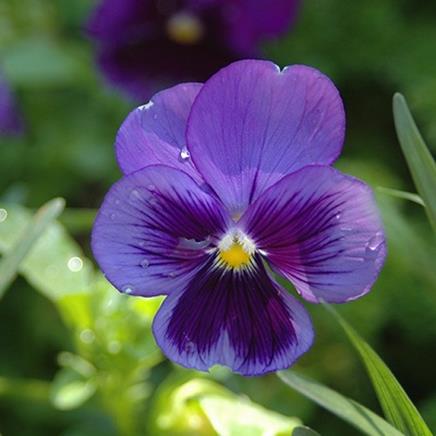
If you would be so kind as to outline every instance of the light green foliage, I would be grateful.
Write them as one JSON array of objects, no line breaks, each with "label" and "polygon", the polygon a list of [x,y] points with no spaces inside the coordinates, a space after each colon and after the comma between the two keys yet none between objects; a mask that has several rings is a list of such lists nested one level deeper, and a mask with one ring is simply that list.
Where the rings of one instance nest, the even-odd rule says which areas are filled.
[{"label": "light green foliage", "polygon": [[[43,206],[27,224],[20,234],[15,228],[9,229],[12,230],[11,234],[19,236],[19,239],[13,244],[7,248],[7,252],[0,263],[0,299],[3,294],[10,283],[15,278],[18,269],[32,247],[45,232],[52,222],[62,211],[64,207],[64,199],[55,199]],[[6,225],[5,223],[8,218],[9,212],[5,208],[0,208],[0,225],[2,224],[3,229],[7,230],[10,219]]]},{"label": "light green foliage", "polygon": [[388,420],[398,429],[407,435],[416,436],[431,436],[432,434],[416,408],[404,390],[391,371],[377,354],[339,314],[332,306],[326,305],[330,312],[334,315],[341,325],[352,343],[358,352],[367,370],[383,410]]},{"label": "light green foliage", "polygon": [[[90,261],[83,257],[82,251],[76,242],[68,236],[65,230],[58,222],[43,221],[42,233],[30,249],[29,253],[20,265],[19,269],[30,283],[39,291],[54,301],[67,294],[87,289],[92,279],[93,273]],[[6,217],[0,223],[0,253],[6,254],[14,248],[14,255],[17,255],[16,245],[26,230],[32,233],[37,232],[39,227],[32,220],[32,214],[27,210],[17,205],[2,204],[0,208],[6,211]],[[60,212],[58,206],[55,212]],[[53,218],[53,214],[47,217]]]},{"label": "light green foliage", "polygon": [[394,117],[398,138],[416,186],[425,204],[427,215],[434,230],[436,233],[436,165],[435,161],[421,136],[411,115],[404,97],[400,94],[395,94],[393,102]]},{"label": "light green foliage", "polygon": [[403,434],[383,419],[370,410],[353,400],[346,397],[331,389],[308,378],[302,376],[291,370],[278,372],[279,378],[285,383],[302,394],[347,422],[367,435],[372,436],[400,436]]},{"label": "light green foliage", "polygon": [[[156,401],[156,416],[151,434],[190,434],[194,433],[207,435],[238,436],[280,436],[293,433],[291,431],[302,423],[299,419],[287,417],[268,410],[253,403],[247,398],[241,397],[234,394],[220,385],[204,378],[196,378],[181,383],[179,379],[169,380],[168,385],[161,388]],[[181,378],[186,378],[186,374]]]}]

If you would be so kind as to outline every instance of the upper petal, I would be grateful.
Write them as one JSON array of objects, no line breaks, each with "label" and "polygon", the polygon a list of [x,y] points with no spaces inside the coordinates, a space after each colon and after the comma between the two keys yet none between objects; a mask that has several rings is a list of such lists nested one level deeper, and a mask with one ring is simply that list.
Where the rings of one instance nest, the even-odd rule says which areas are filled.
[{"label": "upper petal", "polygon": [[202,85],[197,83],[184,83],[160,92],[153,96],[149,103],[139,107],[131,112],[118,131],[115,144],[117,158],[119,165],[126,175],[144,167],[155,164],[162,164],[182,170],[200,182],[201,177],[195,168],[190,158],[185,139],[186,122],[193,102]]},{"label": "upper petal", "polygon": [[258,248],[263,251],[273,267],[293,283],[300,294],[309,301],[318,302],[322,299],[328,302],[339,303],[358,298],[370,290],[383,264],[385,256],[385,243],[382,225],[370,188],[365,184],[330,167],[312,166],[303,169],[280,180],[260,197],[247,211],[239,223],[254,240]]},{"label": "upper petal", "polygon": [[300,356],[310,348],[313,340],[313,331],[309,316],[302,306],[269,277],[259,256],[253,269],[236,272],[216,267],[212,256],[208,261],[192,278],[185,289],[166,298],[154,320],[153,329],[156,340],[168,358],[186,367],[205,371],[216,364],[224,365],[243,375],[258,375],[290,367]]},{"label": "upper petal", "polygon": [[104,200],[94,225],[92,236],[92,247],[94,255],[100,267],[112,284],[121,291],[146,296],[169,293],[185,286],[196,269],[200,267],[207,257],[206,251],[216,235],[220,236],[224,232],[228,218],[221,205],[213,198],[200,189],[198,185],[186,174],[178,170],[163,166],[151,166],[126,176],[114,184]]},{"label": "upper petal", "polygon": [[285,68],[282,72],[273,62],[248,60],[234,63],[221,70],[204,84],[193,105],[188,123],[187,139],[195,165],[204,177],[234,214],[239,214],[266,189],[282,177],[308,164],[316,163],[331,164],[340,152],[343,143],[345,118],[341,99],[337,90],[328,78],[313,68],[298,65]]}]

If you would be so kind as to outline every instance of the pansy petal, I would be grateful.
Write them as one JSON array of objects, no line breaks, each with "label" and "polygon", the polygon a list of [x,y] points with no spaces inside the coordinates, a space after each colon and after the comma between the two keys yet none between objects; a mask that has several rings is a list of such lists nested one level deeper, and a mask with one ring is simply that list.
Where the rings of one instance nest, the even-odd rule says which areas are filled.
[{"label": "pansy petal", "polygon": [[300,294],[308,301],[318,302],[322,299],[328,302],[339,303],[355,299],[368,292],[377,277],[385,258],[385,243],[382,225],[371,190],[366,184],[327,166],[309,166],[293,174],[286,176],[264,193],[247,211],[240,221],[240,225],[253,239],[258,249],[262,251],[273,267],[293,283]]},{"label": "pansy petal", "polygon": [[215,266],[213,257],[193,276],[185,289],[167,297],[154,320],[153,329],[157,343],[170,359],[186,367],[205,371],[216,364],[224,365],[243,375],[258,375],[292,366],[295,360],[310,348],[313,338],[313,331],[309,316],[302,306],[269,277],[258,255],[253,268],[240,271],[225,270]]},{"label": "pansy petal", "polygon": [[128,174],[144,167],[155,164],[164,164],[184,171],[200,182],[201,177],[193,165],[185,141],[185,135],[186,123],[192,104],[202,85],[195,83],[184,83],[158,93],[146,104],[132,111],[122,125],[117,135],[115,147],[118,163],[124,173]]},{"label": "pansy petal", "polygon": [[208,246],[214,242],[210,235],[219,235],[223,233],[228,219],[222,207],[216,200],[200,189],[196,183],[186,174],[175,169],[159,165],[148,167],[126,176],[114,185],[105,198],[94,225],[92,236],[92,247],[94,255],[102,270],[114,286],[123,292],[146,296],[170,293],[185,286],[195,271],[206,259]]},{"label": "pansy petal", "polygon": [[257,0],[254,2],[251,0],[223,0],[222,13],[224,22],[228,25],[228,38],[231,45],[238,53],[245,54],[252,54],[256,52],[259,42],[265,38],[278,36],[288,29],[294,20],[300,1],[298,0],[276,0],[272,3],[271,0]]},{"label": "pansy petal", "polygon": [[204,84],[193,105],[188,123],[187,140],[195,165],[208,183],[217,193],[235,215],[239,214],[266,189],[285,175],[312,163],[329,164],[335,160],[341,149],[344,136],[344,110],[338,91],[328,78],[313,68],[298,65],[285,68],[282,72],[273,62],[248,60],[236,62],[221,70]]}]

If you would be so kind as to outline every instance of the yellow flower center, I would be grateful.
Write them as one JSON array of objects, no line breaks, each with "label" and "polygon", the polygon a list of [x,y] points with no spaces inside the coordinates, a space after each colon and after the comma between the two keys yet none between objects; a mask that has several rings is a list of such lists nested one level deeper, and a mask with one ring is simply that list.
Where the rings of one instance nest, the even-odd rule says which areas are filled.
[{"label": "yellow flower center", "polygon": [[184,45],[192,45],[200,41],[204,33],[204,27],[199,18],[194,15],[185,12],[181,12],[172,16],[168,21],[166,27],[168,37],[176,43]]},{"label": "yellow flower center", "polygon": [[251,259],[251,255],[244,250],[242,246],[238,242],[234,242],[229,248],[225,250],[221,249],[219,253],[220,260],[227,266],[232,267],[230,268],[238,269],[249,264]]}]

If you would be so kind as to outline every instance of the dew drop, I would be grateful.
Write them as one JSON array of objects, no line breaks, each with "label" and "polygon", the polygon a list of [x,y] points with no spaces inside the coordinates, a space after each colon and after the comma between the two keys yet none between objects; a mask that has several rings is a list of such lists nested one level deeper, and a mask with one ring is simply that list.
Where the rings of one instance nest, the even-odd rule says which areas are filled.
[{"label": "dew drop", "polygon": [[89,329],[85,329],[81,331],[79,337],[82,342],[87,344],[91,344],[95,339],[95,335],[93,331]]},{"label": "dew drop", "polygon": [[141,196],[139,191],[135,189],[134,189],[130,192],[129,197],[129,201],[132,202],[138,201],[141,200]]},{"label": "dew drop", "polygon": [[341,213],[337,213],[335,217],[338,221],[341,217]]},{"label": "dew drop", "polygon": [[190,153],[185,147],[181,149],[179,156],[179,161],[183,162],[187,161],[190,157]]},{"label": "dew drop", "polygon": [[116,219],[117,215],[116,213],[111,213],[109,217],[110,219],[110,220],[114,221]]},{"label": "dew drop", "polygon": [[119,341],[113,340],[114,341],[110,341],[108,345],[108,351],[112,354],[116,354],[120,352],[122,347],[121,348],[121,344]]},{"label": "dew drop", "polygon": [[177,275],[176,274],[175,272],[170,272],[169,274],[168,272],[168,277],[173,278]]},{"label": "dew drop", "polygon": [[382,244],[384,239],[382,233],[376,233],[368,242],[366,246],[366,252],[367,256],[372,257],[376,256],[378,252],[378,251]]},{"label": "dew drop", "polygon": [[121,289],[123,293],[128,294],[132,294],[134,291],[133,286],[129,284],[125,285]]},{"label": "dew drop", "polygon": [[76,256],[73,256],[68,260],[67,265],[68,269],[72,272],[78,272],[82,270],[83,266],[83,262],[81,258]]},{"label": "dew drop", "polygon": [[149,267],[150,263],[147,259],[143,259],[140,263],[141,267],[145,269],[148,267]]},{"label": "dew drop", "polygon": [[204,240],[200,240],[183,238],[179,238],[179,241],[178,248],[184,249],[195,250],[199,250],[204,249],[210,246],[211,242],[210,237],[206,237]]},{"label": "dew drop", "polygon": [[8,213],[6,209],[0,208],[0,223],[4,222],[7,218],[8,217]]}]

